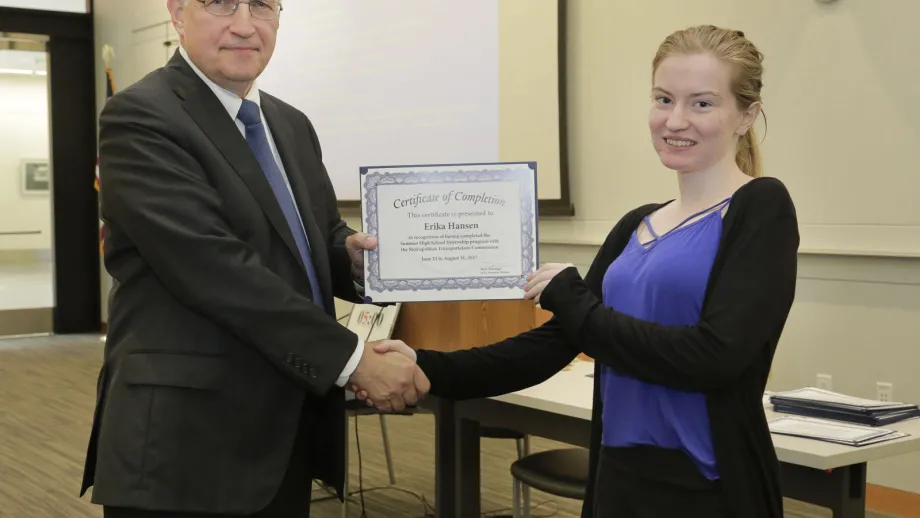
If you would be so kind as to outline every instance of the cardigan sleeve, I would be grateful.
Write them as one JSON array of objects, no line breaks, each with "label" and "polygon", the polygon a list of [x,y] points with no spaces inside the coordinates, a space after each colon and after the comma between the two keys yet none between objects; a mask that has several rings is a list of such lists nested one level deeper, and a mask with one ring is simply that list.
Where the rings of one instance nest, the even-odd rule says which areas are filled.
[{"label": "cardigan sleeve", "polygon": [[539,384],[555,374],[571,362],[579,352],[568,344],[557,322],[551,320],[539,327],[491,345],[449,352],[426,350],[417,350],[417,363],[431,383],[430,395],[458,400],[496,396],[516,391]]},{"label": "cardigan sleeve", "polygon": [[550,282],[540,297],[543,307],[553,312],[569,340],[590,356],[622,373],[675,389],[693,391],[714,390],[728,386],[746,369],[771,341],[778,340],[794,298],[799,237],[796,218],[792,213],[776,214],[748,224],[732,242],[714,279],[699,322],[696,326],[665,326],[632,317],[604,306],[597,294],[591,292],[572,267],[562,271]]},{"label": "cardigan sleeve", "polygon": [[[449,352],[442,352],[430,350],[417,350],[417,363],[431,382],[430,395],[451,399],[468,399],[495,396],[517,391],[539,384],[555,374],[571,362],[577,355],[579,350],[564,332],[556,317],[539,327],[488,346]],[[640,212],[649,208],[641,207],[624,216],[609,234],[601,251],[595,258],[585,278],[585,282],[595,294],[599,295],[606,268],[624,246],[629,234],[628,230],[637,224]]]}]

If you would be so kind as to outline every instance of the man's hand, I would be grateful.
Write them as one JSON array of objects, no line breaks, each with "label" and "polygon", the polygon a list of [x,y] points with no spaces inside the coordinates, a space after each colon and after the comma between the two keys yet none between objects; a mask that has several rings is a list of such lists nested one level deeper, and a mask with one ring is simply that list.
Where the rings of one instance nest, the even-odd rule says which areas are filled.
[{"label": "man's hand", "polygon": [[[415,351],[405,343],[399,340],[382,340],[373,344],[373,350],[379,354],[399,354],[404,356],[409,359],[414,363],[417,357]],[[416,365],[413,378],[417,393],[420,399],[430,391],[430,382],[422,370]],[[375,399],[370,396],[369,392],[357,384],[352,384],[352,390],[358,399],[364,401],[370,406],[375,406]]]},{"label": "man's hand", "polygon": [[347,253],[351,261],[351,272],[357,277],[362,277],[364,272],[364,254],[365,250],[373,250],[377,248],[377,239],[367,233],[359,232],[346,238],[345,245]]},{"label": "man's hand", "polygon": [[540,296],[546,287],[555,276],[563,270],[574,265],[569,263],[564,264],[560,263],[549,263],[544,265],[538,270],[528,276],[528,282],[525,286],[524,299],[534,299],[538,304],[540,301]]},{"label": "man's hand", "polygon": [[395,340],[368,343],[361,359],[350,380],[356,390],[366,394],[365,400],[370,400],[380,411],[400,411],[407,405],[415,405],[421,397],[426,394],[430,387],[425,377],[419,378],[419,369],[410,358],[396,351],[380,353],[375,350],[378,345],[385,344],[398,350],[402,347],[409,348],[403,342]]}]

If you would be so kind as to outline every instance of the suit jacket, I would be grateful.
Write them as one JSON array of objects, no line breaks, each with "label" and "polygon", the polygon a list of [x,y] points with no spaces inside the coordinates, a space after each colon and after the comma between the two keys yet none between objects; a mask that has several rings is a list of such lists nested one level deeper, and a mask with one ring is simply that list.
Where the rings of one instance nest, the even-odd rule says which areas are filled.
[{"label": "suit jacket", "polygon": [[[334,383],[358,345],[358,338],[313,301],[310,283],[285,218],[260,167],[240,131],[212,91],[177,52],[168,64],[107,101],[100,120],[100,168],[103,219],[106,223],[105,264],[114,281],[109,304],[109,326],[81,494],[92,485],[95,504],[187,512],[252,513],[266,506],[286,472],[299,423],[309,428],[312,450],[310,470],[341,493],[345,474],[344,439],[344,391]],[[314,128],[304,113],[263,92],[261,104],[303,218],[326,308],[334,308],[333,296],[358,301],[343,241],[354,232],[342,222]]]}]

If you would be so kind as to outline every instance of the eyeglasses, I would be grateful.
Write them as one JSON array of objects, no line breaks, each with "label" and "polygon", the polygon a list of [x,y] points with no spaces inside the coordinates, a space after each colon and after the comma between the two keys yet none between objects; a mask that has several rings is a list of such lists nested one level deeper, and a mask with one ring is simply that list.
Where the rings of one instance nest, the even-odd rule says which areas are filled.
[{"label": "eyeglasses", "polygon": [[245,3],[249,5],[251,15],[255,18],[263,20],[274,20],[280,17],[280,14],[283,8],[280,2],[276,0],[250,0],[246,1],[236,0],[197,0],[203,4],[206,11],[215,16],[230,16],[235,14],[239,7],[240,3]]}]

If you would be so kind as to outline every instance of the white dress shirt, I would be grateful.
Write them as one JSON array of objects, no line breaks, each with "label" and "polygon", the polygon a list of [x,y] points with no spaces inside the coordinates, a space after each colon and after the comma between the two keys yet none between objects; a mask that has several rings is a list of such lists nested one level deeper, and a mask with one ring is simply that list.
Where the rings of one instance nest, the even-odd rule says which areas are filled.
[{"label": "white dress shirt", "polygon": [[[189,57],[184,47],[180,46],[179,52],[192,69],[213,92],[227,111],[245,139],[245,125],[237,117],[243,101],[238,95],[219,86],[202,73]],[[259,107],[260,115],[272,153],[274,159],[281,173],[295,206],[297,202],[292,193],[289,181],[275,144],[267,121],[261,109],[259,90],[254,82],[245,98],[253,102]],[[364,340],[359,336],[357,347],[336,382],[337,386],[344,387],[359,362],[364,350]],[[301,217],[298,208],[298,218]]]}]

